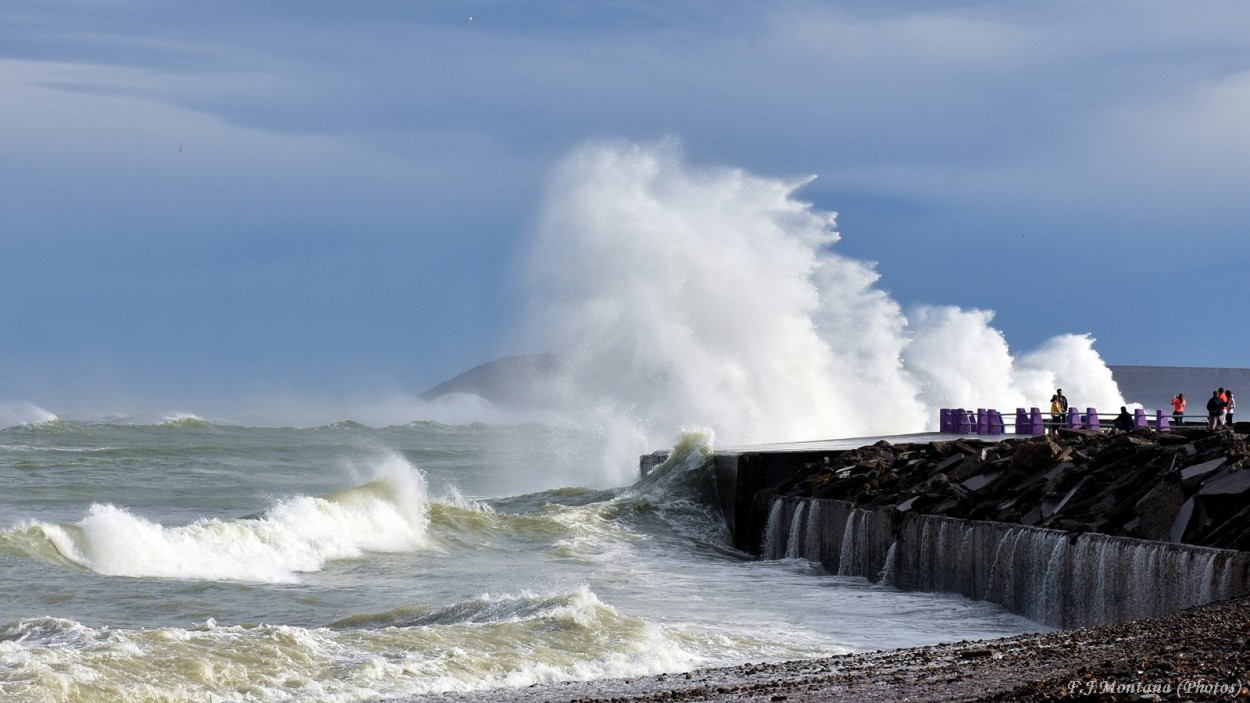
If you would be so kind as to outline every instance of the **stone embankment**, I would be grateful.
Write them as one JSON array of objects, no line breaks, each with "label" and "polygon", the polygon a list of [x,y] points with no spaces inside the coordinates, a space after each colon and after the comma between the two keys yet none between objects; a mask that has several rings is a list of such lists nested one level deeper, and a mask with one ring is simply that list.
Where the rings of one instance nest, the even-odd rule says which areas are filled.
[{"label": "stone embankment", "polygon": [[1112,433],[1062,430],[1057,435],[990,442],[970,438],[918,444],[879,443],[858,449],[812,457],[786,481],[763,492],[777,496],[836,499],[864,508],[1050,528],[1075,533],[1094,533],[1246,551],[1250,549],[1250,469],[1250,445],[1245,434],[1201,428],[1180,428],[1167,433],[1146,429]]}]

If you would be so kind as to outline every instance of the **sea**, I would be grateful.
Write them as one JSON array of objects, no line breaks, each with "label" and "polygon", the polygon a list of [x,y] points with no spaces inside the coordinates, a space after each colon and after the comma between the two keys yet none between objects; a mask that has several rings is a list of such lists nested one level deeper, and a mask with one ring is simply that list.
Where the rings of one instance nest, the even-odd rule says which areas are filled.
[{"label": "sea", "polygon": [[[951,595],[901,592],[866,579],[835,576],[804,560],[760,561],[734,549],[718,511],[705,459],[714,446],[709,435],[693,432],[673,437],[670,460],[646,477],[602,486],[596,440],[577,428],[536,423],[447,424],[425,421],[378,428],[350,421],[312,427],[240,426],[181,416],[154,423],[47,420],[0,428],[0,699],[6,702],[233,702],[419,700],[432,694],[479,691],[574,680],[596,680],[1005,636],[1047,629],[992,605]],[[617,475],[637,476],[636,464]]]},{"label": "sea", "polygon": [[[679,142],[594,142],[578,147],[555,169],[534,222],[517,244],[516,313],[507,348],[558,354],[560,362],[541,374],[464,373],[446,396],[416,398],[357,380],[351,369],[306,383],[280,376],[260,380],[228,365],[166,385],[140,376],[117,382],[126,393],[100,391],[100,368],[65,369],[65,379],[5,386],[0,408],[0,701],[215,703],[403,701],[461,693],[487,701],[497,689],[577,680],[588,681],[1005,636],[1046,628],[988,604],[944,594],[900,592],[867,579],[833,575],[802,559],[757,560],[734,549],[719,512],[705,458],[718,446],[889,436],[937,430],[940,407],[1042,408],[1059,387],[1076,407],[1113,411],[1126,401],[1088,334],[1058,334],[1031,350],[1012,350],[989,310],[897,302],[878,282],[877,264],[839,254],[836,214],[799,199],[809,179],[756,175],[739,168],[688,164]],[[640,479],[639,455],[669,449],[670,461]],[[413,369],[370,368],[364,378],[434,373],[412,358]],[[1169,382],[1157,403],[1188,387]]]}]

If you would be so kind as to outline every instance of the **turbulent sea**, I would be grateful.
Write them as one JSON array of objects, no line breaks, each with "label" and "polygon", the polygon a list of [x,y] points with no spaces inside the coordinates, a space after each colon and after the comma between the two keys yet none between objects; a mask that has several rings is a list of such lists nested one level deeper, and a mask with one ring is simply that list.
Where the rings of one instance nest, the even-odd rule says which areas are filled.
[{"label": "turbulent sea", "polygon": [[351,422],[305,429],[222,426],[187,417],[155,425],[74,423],[55,420],[0,431],[0,701],[372,701],[570,680],[589,680],[1008,635],[1039,628],[992,606],[951,596],[897,592],[860,579],[835,577],[804,561],[754,561],[735,551],[717,514],[702,459],[708,448],[698,435],[681,438],[671,461],[646,480],[618,488],[590,488],[594,445],[576,432],[537,425],[443,425],[429,422],[375,429]]}]

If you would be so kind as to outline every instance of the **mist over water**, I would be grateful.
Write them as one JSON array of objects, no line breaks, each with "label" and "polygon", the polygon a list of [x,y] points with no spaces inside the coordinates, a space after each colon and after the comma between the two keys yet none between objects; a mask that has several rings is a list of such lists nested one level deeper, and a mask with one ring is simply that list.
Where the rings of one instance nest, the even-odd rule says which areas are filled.
[{"label": "mist over water", "polygon": [[1044,407],[1057,385],[1082,405],[1112,408],[1123,402],[1110,373],[1086,335],[1063,334],[1028,352],[1012,351],[989,311],[934,305],[905,310],[881,288],[875,265],[837,253],[836,213],[821,211],[797,197],[810,178],[790,180],[760,176],[735,168],[702,168],[688,165],[676,141],[651,144],[589,143],[571,154],[554,175],[529,261],[528,280],[532,308],[527,332],[530,345],[564,353],[568,361],[557,384],[566,408],[632,446],[663,447],[681,427],[708,427],[722,443],[753,443],[892,434],[937,429],[940,407]]}]

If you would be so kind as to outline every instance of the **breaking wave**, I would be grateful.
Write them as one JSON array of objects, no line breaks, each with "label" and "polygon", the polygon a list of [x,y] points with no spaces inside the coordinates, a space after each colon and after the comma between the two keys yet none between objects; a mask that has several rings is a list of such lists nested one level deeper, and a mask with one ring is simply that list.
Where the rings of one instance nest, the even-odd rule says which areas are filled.
[{"label": "breaking wave", "polygon": [[[690,670],[724,655],[729,644],[744,658],[778,653],[746,636],[728,644],[721,636],[657,624],[620,612],[584,587],[556,593],[484,594],[437,609],[406,608],[345,618],[326,627],[311,628],[279,625],[219,626],[211,621],[194,628],[95,629],[65,618],[31,618],[0,628],[0,660],[22,661],[24,676],[7,684],[6,693],[29,701],[55,695],[65,701],[120,700],[140,686],[151,699],[178,701],[238,699],[262,701],[360,701],[443,692],[458,692],[566,681],[614,678]],[[791,653],[794,657],[833,653],[827,647],[811,650],[797,645]]]},{"label": "breaking wave", "polygon": [[287,583],[299,581],[299,574],[321,570],[327,561],[357,557],[366,552],[401,552],[428,548],[428,501],[424,476],[400,457],[393,455],[376,468],[377,477],[365,484],[320,497],[298,496],[279,500],[258,516],[238,519],[204,518],[186,525],[164,526],[112,504],[92,504],[83,520],[71,525],[30,521],[4,532],[3,543],[37,556],[55,553],[57,558],[104,575],[176,579]]},{"label": "breaking wave", "polygon": [[1111,408],[1123,404],[1119,391],[1087,335],[1059,335],[1032,352],[1012,352],[989,311],[935,305],[906,310],[879,286],[875,265],[836,254],[835,213],[820,210],[796,197],[809,178],[781,179],[754,175],[737,168],[691,168],[675,142],[654,144],[592,143],[572,153],[555,175],[530,254],[527,283],[531,308],[525,330],[531,347],[561,352],[565,361],[553,386],[576,418],[613,440],[605,450],[606,463],[620,473],[640,447],[655,448],[677,427],[705,426],[732,444],[908,433],[937,428],[940,407],[1014,407],[1044,405],[1057,385],[1080,404]]}]

